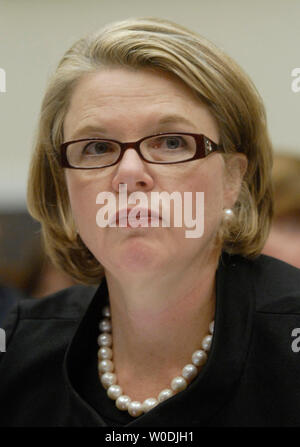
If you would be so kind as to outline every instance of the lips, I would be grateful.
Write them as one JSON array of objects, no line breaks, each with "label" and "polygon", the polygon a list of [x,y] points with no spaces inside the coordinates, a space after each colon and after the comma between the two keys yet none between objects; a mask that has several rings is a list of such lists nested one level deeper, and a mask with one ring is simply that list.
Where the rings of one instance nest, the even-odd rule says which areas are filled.
[{"label": "lips", "polygon": [[135,207],[133,208],[129,208],[118,211],[114,214],[112,218],[109,222],[109,224],[114,223],[118,226],[118,225],[126,223],[126,226],[130,226],[130,222],[128,220],[131,210],[135,211],[131,214],[131,218],[141,223],[148,221],[151,225],[151,220],[160,221],[161,219],[158,213],[154,210],[144,208],[140,207]]}]

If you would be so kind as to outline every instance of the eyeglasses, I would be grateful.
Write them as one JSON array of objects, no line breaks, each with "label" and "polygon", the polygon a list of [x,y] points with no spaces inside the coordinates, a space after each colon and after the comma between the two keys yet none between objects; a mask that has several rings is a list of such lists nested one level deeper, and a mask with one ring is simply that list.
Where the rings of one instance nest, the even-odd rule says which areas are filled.
[{"label": "eyeglasses", "polygon": [[149,163],[158,164],[172,164],[181,163],[203,158],[216,151],[223,151],[222,146],[215,143],[204,135],[189,133],[161,133],[154,135],[145,137],[135,142],[122,143],[116,140],[97,138],[89,138],[70,141],[61,144],[61,164],[63,168],[84,169],[97,169],[112,166],[118,163],[122,158],[126,149],[130,148],[136,150],[142,160]]}]

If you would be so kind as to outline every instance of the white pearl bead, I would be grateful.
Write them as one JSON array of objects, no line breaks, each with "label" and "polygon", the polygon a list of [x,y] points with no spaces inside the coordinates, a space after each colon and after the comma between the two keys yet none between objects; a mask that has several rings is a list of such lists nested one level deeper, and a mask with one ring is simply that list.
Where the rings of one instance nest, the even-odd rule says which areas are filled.
[{"label": "white pearl bead", "polygon": [[157,399],[153,398],[148,398],[142,403],[143,410],[145,413],[149,411],[157,405],[158,405],[158,403]]},{"label": "white pearl bead", "polygon": [[111,348],[102,346],[104,347],[100,347],[98,351],[98,359],[108,359],[108,360],[112,359],[112,352]]},{"label": "white pearl bead", "polygon": [[108,333],[104,333],[99,335],[97,341],[99,346],[111,347],[112,343],[112,338],[110,334]]},{"label": "white pearl bead", "polygon": [[99,324],[99,328],[101,332],[111,332],[111,323],[109,319],[103,319]]},{"label": "white pearl bead", "polygon": [[209,325],[209,330],[212,335],[214,331],[214,321],[212,321]]},{"label": "white pearl bead", "polygon": [[183,390],[187,387],[187,383],[185,379],[179,375],[172,380],[171,385],[172,390],[176,392],[179,392]]},{"label": "white pearl bead", "polygon": [[158,400],[160,403],[166,400],[174,395],[174,392],[170,389],[165,389],[161,391],[158,396]]},{"label": "white pearl bead", "polygon": [[194,352],[192,356],[192,361],[194,365],[198,367],[203,366],[206,362],[207,358],[207,354],[202,350],[198,350]]},{"label": "white pearl bead", "polygon": [[102,315],[107,318],[110,318],[111,316],[110,308],[109,306],[105,306],[102,311]]},{"label": "white pearl bead", "polygon": [[212,339],[212,335],[207,335],[207,337],[206,335],[202,341],[202,346],[205,351],[209,351],[209,350],[211,346]]},{"label": "white pearl bead", "polygon": [[101,376],[101,382],[105,389],[109,388],[109,386],[116,384],[117,378],[116,379],[116,374],[109,372],[107,372],[102,375]]},{"label": "white pearl bead", "polygon": [[128,410],[128,406],[131,401],[130,397],[126,395],[122,395],[116,399],[116,405],[118,409],[123,411]]},{"label": "white pearl bead", "polygon": [[112,399],[112,400],[116,400],[118,398],[122,395],[122,389],[119,385],[113,384],[115,385],[112,385],[108,388],[107,393],[108,397]]},{"label": "white pearl bead", "polygon": [[182,377],[188,381],[191,381],[197,376],[198,372],[198,371],[195,365],[191,364],[186,364],[182,370]]},{"label": "white pearl bead", "polygon": [[138,401],[133,401],[128,404],[128,411],[131,416],[136,417],[140,416],[143,412],[143,410],[142,403]]},{"label": "white pearl bead", "polygon": [[114,369],[114,365],[112,361],[107,359],[103,360],[98,363],[98,371],[102,373],[108,372],[112,372]]}]

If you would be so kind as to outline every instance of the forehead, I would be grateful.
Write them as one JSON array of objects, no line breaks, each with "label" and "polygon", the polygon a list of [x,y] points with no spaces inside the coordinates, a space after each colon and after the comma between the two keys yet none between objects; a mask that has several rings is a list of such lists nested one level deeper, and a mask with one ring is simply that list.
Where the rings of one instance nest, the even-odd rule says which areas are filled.
[{"label": "forehead", "polygon": [[64,121],[64,129],[65,137],[78,137],[78,130],[84,126],[99,127],[99,131],[110,130],[115,134],[116,130],[122,132],[129,128],[133,129],[138,126],[145,133],[147,126],[155,125],[167,116],[176,115],[188,118],[192,124],[200,119],[212,119],[207,107],[199,101],[194,91],[174,75],[166,72],[160,72],[149,69],[136,70],[125,68],[104,68],[96,72],[87,74],[79,81],[72,94],[69,108]]},{"label": "forehead", "polygon": [[[84,75],[77,85],[72,95],[71,102],[80,102],[84,103],[87,99],[100,104],[105,104],[107,100],[117,96],[121,101],[130,100],[134,94],[136,99],[140,99],[154,97],[158,94],[164,98],[171,94],[178,98],[184,99],[186,96],[196,101],[196,96],[192,90],[186,84],[173,74],[148,68],[142,69],[118,68],[103,68],[95,72]],[[81,96],[84,92],[85,96]]]}]

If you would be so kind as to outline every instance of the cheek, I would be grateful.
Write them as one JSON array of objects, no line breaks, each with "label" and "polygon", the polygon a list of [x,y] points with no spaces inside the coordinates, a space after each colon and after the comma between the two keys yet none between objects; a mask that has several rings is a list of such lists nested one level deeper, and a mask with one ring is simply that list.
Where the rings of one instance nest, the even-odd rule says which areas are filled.
[{"label": "cheek", "polygon": [[194,175],[190,177],[185,186],[185,191],[191,191],[193,199],[193,209],[195,209],[197,197],[196,192],[204,192],[204,218],[206,226],[208,224],[213,225],[218,223],[223,209],[223,192],[222,173],[211,169],[206,169],[203,165],[203,169],[199,169]]},{"label": "cheek", "polygon": [[99,191],[99,187],[97,187],[97,182],[92,181],[84,175],[75,171],[76,172],[66,173],[66,179],[69,197],[73,216],[79,232],[81,232],[88,228],[92,229],[94,225],[96,226],[96,214],[97,210],[96,201],[96,197]]}]

